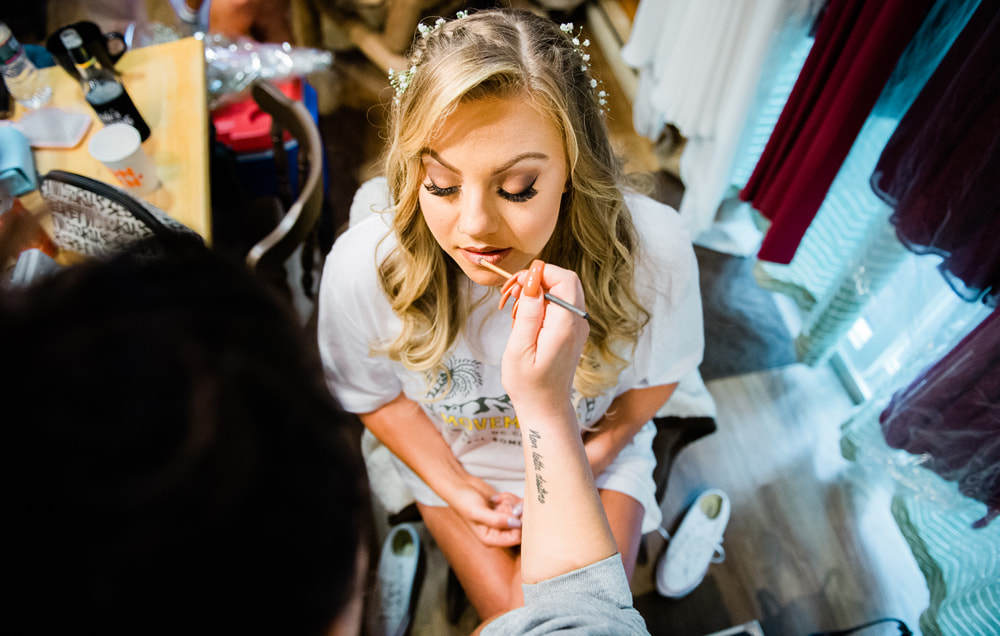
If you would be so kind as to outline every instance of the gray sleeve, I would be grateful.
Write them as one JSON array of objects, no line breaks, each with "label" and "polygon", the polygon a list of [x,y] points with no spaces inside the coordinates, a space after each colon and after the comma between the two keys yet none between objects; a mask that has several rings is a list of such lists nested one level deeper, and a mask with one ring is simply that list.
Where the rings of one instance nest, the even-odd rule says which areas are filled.
[{"label": "gray sleeve", "polygon": [[632,596],[619,553],[604,560],[534,585],[523,585],[525,605],[497,618],[486,626],[482,632],[483,636],[497,636],[514,634],[534,636],[555,633],[584,636],[606,635],[610,636],[649,635],[643,618],[632,605]]}]

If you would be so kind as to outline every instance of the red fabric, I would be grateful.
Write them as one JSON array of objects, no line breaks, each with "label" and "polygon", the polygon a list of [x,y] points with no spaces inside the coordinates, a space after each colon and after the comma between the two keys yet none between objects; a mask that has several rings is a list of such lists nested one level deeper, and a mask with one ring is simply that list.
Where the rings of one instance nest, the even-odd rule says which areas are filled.
[{"label": "red fabric", "polygon": [[831,0],[817,30],[815,42],[776,126],[754,171],[739,195],[772,222],[758,254],[759,259],[785,264],[790,263],[800,242],[904,49],[920,25],[933,0],[887,0],[876,2],[861,0]]}]

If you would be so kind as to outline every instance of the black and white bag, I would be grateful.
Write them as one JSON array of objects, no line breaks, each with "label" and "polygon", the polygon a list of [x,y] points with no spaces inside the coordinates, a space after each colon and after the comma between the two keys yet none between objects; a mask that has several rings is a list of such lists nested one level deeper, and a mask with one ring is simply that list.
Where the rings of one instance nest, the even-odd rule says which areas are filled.
[{"label": "black and white bag", "polygon": [[109,184],[74,173],[52,170],[40,180],[39,190],[52,216],[52,240],[59,248],[90,257],[102,257],[121,252],[130,252],[142,257],[152,257],[163,253],[196,245],[203,246],[204,242],[200,235],[149,203]]}]

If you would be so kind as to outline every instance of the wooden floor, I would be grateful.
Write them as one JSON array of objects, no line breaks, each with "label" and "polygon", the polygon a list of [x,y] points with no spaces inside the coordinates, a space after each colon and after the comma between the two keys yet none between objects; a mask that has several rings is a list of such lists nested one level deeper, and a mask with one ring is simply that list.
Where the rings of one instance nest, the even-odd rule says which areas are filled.
[{"label": "wooden floor", "polygon": [[[844,628],[888,616],[902,619],[913,629],[928,600],[923,579],[889,513],[888,496],[853,482],[850,464],[839,454],[839,428],[853,406],[830,367],[793,366],[714,381],[707,384],[718,406],[718,432],[688,447],[675,463],[662,507],[666,524],[676,523],[692,498],[707,487],[723,488],[732,500],[732,517],[725,536],[726,561],[711,567],[704,583],[686,598],[673,601],[657,596],[651,581],[653,560],[634,579],[633,592],[652,634],[699,635],[757,619],[767,635],[802,634]],[[651,534],[646,545],[657,554],[663,541]]]}]

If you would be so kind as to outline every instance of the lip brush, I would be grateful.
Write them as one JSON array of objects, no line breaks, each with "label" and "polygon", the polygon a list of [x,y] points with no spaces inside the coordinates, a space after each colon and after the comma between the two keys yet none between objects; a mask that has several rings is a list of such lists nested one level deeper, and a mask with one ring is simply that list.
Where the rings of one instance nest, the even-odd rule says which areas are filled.
[{"label": "lip brush", "polygon": [[[545,292],[543,296],[547,300],[579,316],[584,319],[589,319],[589,314],[570,303],[552,294]],[[479,262],[480,265],[508,279],[512,278],[513,275],[501,268],[481,258]]]}]

